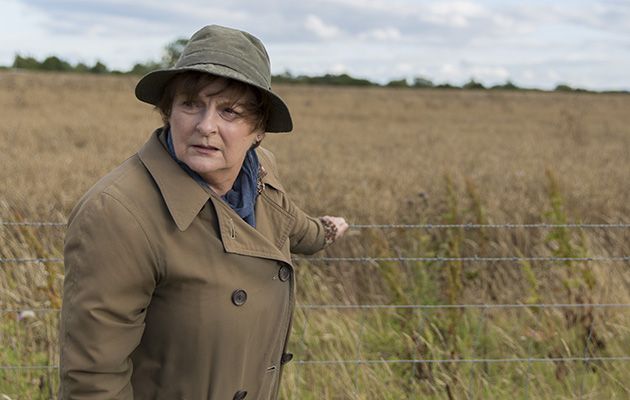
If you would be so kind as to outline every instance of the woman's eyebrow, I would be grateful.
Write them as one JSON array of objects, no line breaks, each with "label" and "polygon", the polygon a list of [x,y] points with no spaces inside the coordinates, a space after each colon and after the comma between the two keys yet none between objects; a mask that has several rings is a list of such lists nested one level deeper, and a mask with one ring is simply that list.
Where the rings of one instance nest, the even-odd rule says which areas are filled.
[{"label": "woman's eyebrow", "polygon": [[246,103],[244,100],[239,98],[237,99],[225,96],[223,97],[218,97],[217,99],[217,103],[224,105],[228,104],[232,107],[245,107]]},{"label": "woman's eyebrow", "polygon": [[216,93],[199,94],[198,97],[209,98],[214,97],[219,102],[227,102],[235,104],[241,104],[243,103],[242,99],[231,96],[220,92]]}]

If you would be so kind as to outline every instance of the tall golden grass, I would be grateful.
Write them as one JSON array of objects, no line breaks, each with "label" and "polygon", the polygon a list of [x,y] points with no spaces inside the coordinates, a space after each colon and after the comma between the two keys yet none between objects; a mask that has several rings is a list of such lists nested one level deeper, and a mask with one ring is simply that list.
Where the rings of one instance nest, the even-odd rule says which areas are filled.
[{"label": "tall golden grass", "polygon": [[[292,135],[269,135],[263,144],[275,152],[283,179],[293,199],[312,215],[343,215],[352,223],[612,223],[630,220],[630,95],[286,86],[277,88],[292,109],[296,129]],[[556,361],[508,362],[287,364],[281,394],[283,399],[552,398],[628,398],[629,361],[581,362],[569,358],[626,356],[630,343],[630,308],[546,308],[534,307],[496,309],[297,309],[290,347],[298,360],[439,360],[529,358],[552,358]],[[124,77],[0,72],[0,157],[0,221],[42,220],[63,221],[75,202],[102,175],[135,152],[160,123],[158,115],[132,96],[136,78]],[[628,262],[472,262],[450,261],[418,262],[324,263],[300,259],[297,263],[300,304],[453,304],[630,303]],[[569,229],[483,229],[401,230],[357,229],[326,252],[328,256],[373,257],[505,257],[514,256],[580,257],[629,255],[629,229]],[[57,365],[57,309],[60,305],[63,266],[58,263],[1,263],[0,274],[0,366]],[[62,257],[63,228],[1,226],[0,231],[0,258]],[[57,387],[56,369],[0,368],[0,394],[11,398],[52,398]],[[16,310],[40,310],[33,315]]]}]

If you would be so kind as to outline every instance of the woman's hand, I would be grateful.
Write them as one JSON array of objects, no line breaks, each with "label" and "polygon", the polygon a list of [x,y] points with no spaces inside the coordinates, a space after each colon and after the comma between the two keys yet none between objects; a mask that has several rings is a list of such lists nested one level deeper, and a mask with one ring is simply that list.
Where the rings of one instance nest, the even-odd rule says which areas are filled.
[{"label": "woman's hand", "polygon": [[339,239],[342,235],[343,236],[348,229],[349,225],[343,217],[325,216],[324,216],[320,219],[324,219],[329,221],[335,226],[336,230],[335,240]]}]

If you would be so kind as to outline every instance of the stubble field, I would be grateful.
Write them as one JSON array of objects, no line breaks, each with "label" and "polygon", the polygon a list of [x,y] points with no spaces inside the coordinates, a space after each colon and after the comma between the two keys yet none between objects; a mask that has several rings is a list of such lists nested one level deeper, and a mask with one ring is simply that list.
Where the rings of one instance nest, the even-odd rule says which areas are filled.
[{"label": "stubble field", "polygon": [[[630,261],[618,258],[630,255],[630,227],[560,227],[486,226],[482,228],[392,228],[356,227],[345,239],[318,256],[361,258],[352,260],[297,260],[298,302],[290,348],[296,357],[283,370],[282,399],[532,399],[545,398],[621,399],[630,397],[630,352]],[[275,152],[284,183],[294,200],[312,215],[343,215],[353,224],[612,224],[630,221],[630,95],[285,86],[277,88],[293,111],[295,131],[292,135],[268,135],[263,145]],[[97,179],[136,151],[160,123],[158,114],[132,96],[136,78],[123,77],[1,72],[0,77],[0,221],[64,221],[74,203]],[[0,225],[0,394],[12,399],[53,398],[57,383],[57,321],[64,265],[56,260],[30,262],[15,259],[62,258],[64,227]],[[358,305],[379,305],[372,308],[332,308],[313,305]]]}]

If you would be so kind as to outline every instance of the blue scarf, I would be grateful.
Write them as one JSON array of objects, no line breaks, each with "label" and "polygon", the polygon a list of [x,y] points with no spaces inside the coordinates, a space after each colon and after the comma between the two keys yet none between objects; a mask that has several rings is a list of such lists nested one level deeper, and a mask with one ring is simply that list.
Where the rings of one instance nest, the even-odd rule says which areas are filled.
[{"label": "blue scarf", "polygon": [[[256,152],[251,148],[247,153],[240,171],[235,181],[231,190],[221,197],[240,217],[253,227],[255,227],[255,205],[257,194],[257,185],[259,166],[259,161]],[[167,145],[168,151],[171,156],[185,172],[186,172],[197,182],[203,186],[208,187],[208,185],[199,174],[194,171],[178,159],[175,153],[173,142],[169,130],[167,133]]]}]

